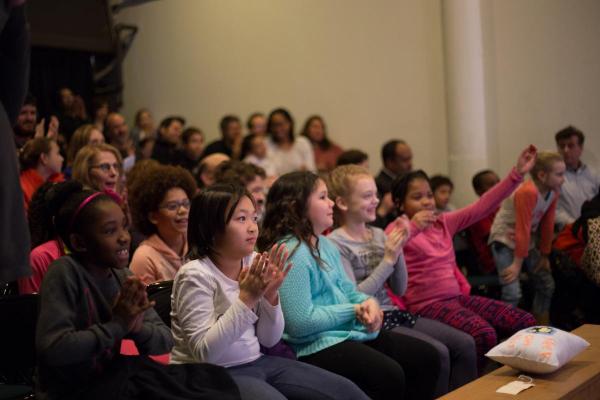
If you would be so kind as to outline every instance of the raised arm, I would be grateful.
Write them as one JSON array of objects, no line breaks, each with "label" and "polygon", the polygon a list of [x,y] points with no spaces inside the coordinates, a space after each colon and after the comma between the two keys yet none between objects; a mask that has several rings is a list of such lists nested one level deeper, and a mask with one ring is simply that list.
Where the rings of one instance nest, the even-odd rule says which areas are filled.
[{"label": "raised arm", "polygon": [[451,235],[466,228],[476,222],[480,220],[498,208],[502,201],[512,193],[522,181],[525,174],[529,172],[536,162],[537,150],[532,144],[521,152],[516,165],[506,177],[487,192],[478,200],[470,205],[456,211],[445,214],[445,218],[446,224]]}]

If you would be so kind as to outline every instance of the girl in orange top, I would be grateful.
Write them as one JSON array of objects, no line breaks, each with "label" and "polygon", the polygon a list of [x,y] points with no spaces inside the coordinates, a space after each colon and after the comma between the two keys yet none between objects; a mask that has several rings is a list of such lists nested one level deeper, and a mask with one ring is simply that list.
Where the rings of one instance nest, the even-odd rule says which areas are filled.
[{"label": "girl in orange top", "polygon": [[61,171],[63,163],[63,158],[59,151],[59,147],[55,140],[43,137],[29,140],[20,151],[19,156],[21,166],[20,183],[24,196],[24,202],[26,211],[28,210],[30,202],[36,190],[44,183],[48,181],[59,182],[64,180]]}]

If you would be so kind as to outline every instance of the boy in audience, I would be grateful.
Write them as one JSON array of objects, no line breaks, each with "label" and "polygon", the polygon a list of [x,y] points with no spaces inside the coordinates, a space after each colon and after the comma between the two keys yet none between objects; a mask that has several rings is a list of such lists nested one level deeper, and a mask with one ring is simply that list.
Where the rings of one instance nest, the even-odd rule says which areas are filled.
[{"label": "boy in audience", "polygon": [[[496,268],[494,260],[490,249],[487,243],[489,238],[491,228],[498,208],[484,218],[467,228],[469,245],[476,254],[479,271],[485,274],[490,274],[495,272]],[[488,169],[480,171],[473,176],[472,181],[473,188],[476,194],[480,197],[501,180],[494,171]]]},{"label": "boy in audience", "polygon": [[242,139],[242,129],[240,120],[237,116],[231,115],[227,115],[220,121],[220,128],[222,136],[222,139],[212,142],[206,147],[204,155],[207,156],[216,153],[223,153],[233,159],[239,159],[241,151]]},{"label": "boy in audience", "polygon": [[152,158],[163,164],[168,164],[173,165],[177,164],[178,153],[181,147],[181,139],[183,127],[185,124],[185,119],[179,116],[171,116],[162,120],[159,126],[159,134],[154,146]]},{"label": "boy in audience", "polygon": [[454,186],[452,182],[449,177],[441,175],[436,175],[432,177],[431,176],[430,181],[431,188],[432,189],[437,211],[442,212],[452,211],[455,208],[450,204],[450,200],[453,190]]},{"label": "boy in audience", "polygon": [[196,176],[199,170],[201,157],[204,150],[204,135],[202,131],[195,127],[190,127],[185,129],[182,135],[183,148],[179,153],[175,164],[181,166],[191,172],[193,176]]}]

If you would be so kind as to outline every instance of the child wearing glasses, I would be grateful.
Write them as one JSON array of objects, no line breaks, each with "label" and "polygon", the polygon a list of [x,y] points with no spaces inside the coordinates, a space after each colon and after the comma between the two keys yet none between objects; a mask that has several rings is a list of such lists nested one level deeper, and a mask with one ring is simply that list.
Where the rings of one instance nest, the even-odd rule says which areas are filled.
[{"label": "child wearing glasses", "polygon": [[132,183],[129,188],[129,194],[133,222],[136,228],[147,237],[135,251],[130,266],[131,271],[136,275],[146,284],[167,280],[172,280],[183,263],[184,257],[188,251],[187,240],[188,219],[190,207],[190,200],[196,192],[196,185],[194,179],[190,173],[182,167],[166,166],[161,165],[141,172]]}]

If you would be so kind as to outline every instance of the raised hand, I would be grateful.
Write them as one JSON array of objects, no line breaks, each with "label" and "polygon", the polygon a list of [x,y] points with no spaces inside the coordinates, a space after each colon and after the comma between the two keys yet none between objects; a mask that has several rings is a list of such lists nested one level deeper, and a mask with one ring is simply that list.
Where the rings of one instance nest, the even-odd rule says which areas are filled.
[{"label": "raised hand", "polygon": [[145,286],[138,277],[130,276],[123,284],[113,306],[113,314],[114,318],[121,322],[126,326],[127,332],[138,332],[142,326],[144,312],[148,309],[153,307],[155,303],[148,300]]},{"label": "raised hand", "polygon": [[273,305],[276,305],[278,301],[278,290],[292,267],[292,263],[287,263],[288,256],[288,252],[285,244],[281,243],[282,244],[272,246],[267,261],[267,270],[264,276],[267,281],[268,281],[264,296],[269,303]]},{"label": "raised hand", "polygon": [[437,220],[437,215],[435,211],[429,210],[421,210],[414,214],[411,220],[414,224],[415,223],[420,230],[424,230],[433,224]]},{"label": "raised hand", "polygon": [[395,227],[392,231],[387,237],[385,244],[384,253],[384,260],[389,263],[395,264],[402,251],[402,249],[408,237],[407,229],[403,226],[404,227]]},{"label": "raised hand", "polygon": [[532,169],[535,164],[537,153],[537,148],[531,144],[521,152],[517,161],[516,168],[520,175],[524,175],[528,173]]}]

